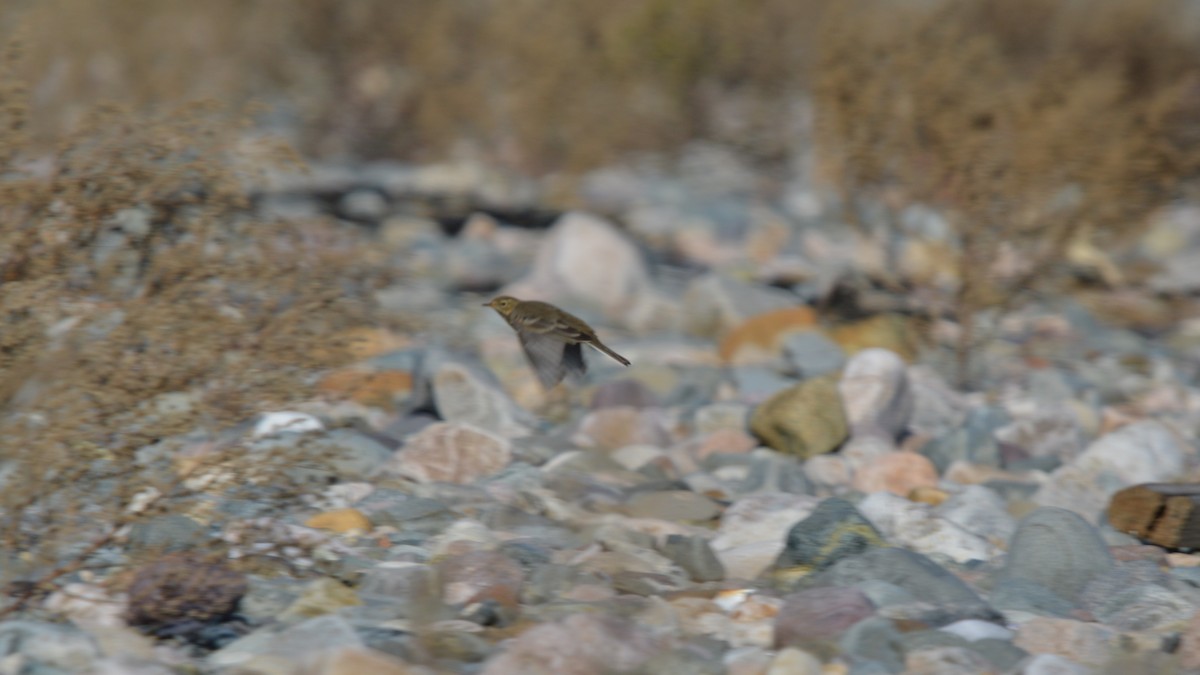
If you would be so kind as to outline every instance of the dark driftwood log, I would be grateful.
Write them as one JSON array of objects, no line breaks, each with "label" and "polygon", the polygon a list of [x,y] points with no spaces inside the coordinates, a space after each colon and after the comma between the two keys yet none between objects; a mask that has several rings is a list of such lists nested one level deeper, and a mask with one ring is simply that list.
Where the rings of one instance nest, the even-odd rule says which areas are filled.
[{"label": "dark driftwood log", "polygon": [[1111,499],[1107,513],[1110,524],[1119,531],[1133,535],[1145,542],[1172,549],[1200,549],[1200,484],[1183,484],[1149,483],[1134,486],[1118,491]]}]

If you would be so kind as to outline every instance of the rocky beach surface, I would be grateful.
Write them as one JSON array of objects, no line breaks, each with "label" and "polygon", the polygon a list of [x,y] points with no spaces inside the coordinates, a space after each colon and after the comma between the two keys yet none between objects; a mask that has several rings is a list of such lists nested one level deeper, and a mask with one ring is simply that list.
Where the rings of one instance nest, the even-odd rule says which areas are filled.
[{"label": "rocky beach surface", "polygon": [[[851,225],[800,168],[766,177],[719,147],[696,144],[674,166],[613,166],[568,182],[526,180],[475,164],[319,166],[257,195],[251,208],[262,218],[331,218],[359,238],[362,255],[382,256],[403,278],[373,294],[380,327],[399,317],[413,329],[367,328],[328,338],[354,340],[358,362],[314,374],[300,404],[247,419],[214,441],[181,434],[138,452],[154,463],[169,442],[183,458],[224,440],[283,457],[309,488],[286,509],[213,491],[204,509],[145,517],[101,551],[113,566],[151,548],[155,556],[118,592],[97,572],[75,572],[30,615],[0,621],[1,673],[412,675],[741,675],[1200,672],[1200,556],[1147,545],[1109,526],[1104,512],[1114,492],[1140,483],[1200,481],[1200,302],[1200,207],[1172,206],[1122,258],[1095,251],[1074,261],[1081,279],[1137,267],[1139,275],[1032,300],[1006,313],[972,318],[982,325],[965,383],[954,370],[957,322],[937,310],[938,295],[954,285],[953,234],[934,210],[908,207],[897,230],[869,220]],[[481,303],[500,293],[553,302],[585,320],[634,365],[626,369],[592,351],[587,380],[544,392],[511,329]],[[273,558],[273,572],[252,573],[230,564],[258,556]],[[213,541],[229,548],[222,561],[195,559]]]}]

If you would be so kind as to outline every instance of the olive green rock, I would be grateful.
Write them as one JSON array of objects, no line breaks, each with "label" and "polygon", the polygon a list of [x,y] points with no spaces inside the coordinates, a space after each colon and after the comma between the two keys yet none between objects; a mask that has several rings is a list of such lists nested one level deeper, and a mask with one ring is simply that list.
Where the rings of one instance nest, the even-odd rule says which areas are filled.
[{"label": "olive green rock", "polygon": [[773,395],[754,410],[750,422],[751,431],[768,446],[777,451],[806,459],[835,450],[848,437],[848,427],[834,375],[807,380]]}]

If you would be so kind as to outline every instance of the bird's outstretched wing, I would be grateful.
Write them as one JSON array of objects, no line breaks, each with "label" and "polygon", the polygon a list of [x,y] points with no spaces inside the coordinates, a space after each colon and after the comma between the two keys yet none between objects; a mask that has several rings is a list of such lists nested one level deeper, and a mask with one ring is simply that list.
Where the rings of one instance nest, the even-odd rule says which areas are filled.
[{"label": "bird's outstretched wing", "polygon": [[[523,349],[533,369],[546,389],[549,389],[560,383],[569,368],[565,356],[566,343],[550,334],[527,331],[519,331],[518,335]],[[580,351],[579,345],[574,345],[576,352]],[[578,358],[581,363],[583,357],[579,353]]]},{"label": "bird's outstretched wing", "polygon": [[580,378],[586,374],[587,367],[583,355],[582,343],[572,343],[564,345],[563,356],[563,362],[566,373],[575,378]]}]

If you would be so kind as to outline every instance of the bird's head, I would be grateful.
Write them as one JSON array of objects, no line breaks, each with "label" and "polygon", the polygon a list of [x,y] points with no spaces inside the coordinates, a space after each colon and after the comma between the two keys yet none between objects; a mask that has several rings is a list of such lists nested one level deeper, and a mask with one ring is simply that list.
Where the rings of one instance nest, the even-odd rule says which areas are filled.
[{"label": "bird's head", "polygon": [[498,296],[482,306],[490,307],[494,309],[503,316],[508,316],[516,307],[519,301],[511,296]]}]

